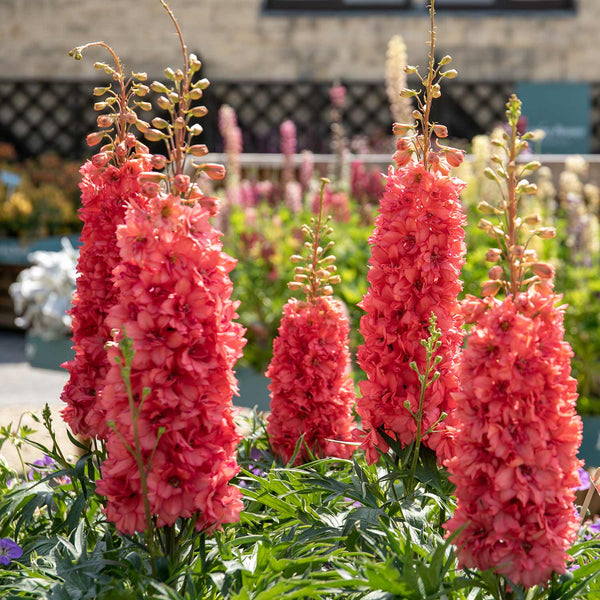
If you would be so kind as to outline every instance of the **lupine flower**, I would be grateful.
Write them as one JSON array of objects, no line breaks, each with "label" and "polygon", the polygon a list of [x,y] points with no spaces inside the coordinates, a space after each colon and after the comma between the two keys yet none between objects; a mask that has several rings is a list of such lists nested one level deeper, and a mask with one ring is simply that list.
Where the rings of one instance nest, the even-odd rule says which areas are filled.
[{"label": "lupine flower", "polygon": [[350,354],[348,348],[349,320],[344,305],[338,300],[331,298],[333,291],[332,285],[341,281],[336,273],[335,256],[326,255],[333,242],[325,244],[323,240],[328,231],[323,219],[323,193],[326,180],[323,180],[318,217],[303,227],[310,249],[308,257],[294,255],[291,261],[297,264],[294,281],[288,284],[291,290],[302,290],[307,300],[290,299],[284,307],[283,316],[273,347],[273,356],[266,373],[271,380],[269,387],[271,394],[271,413],[268,418],[267,429],[272,450],[286,463],[291,461],[299,441],[301,445],[295,463],[308,460],[311,453],[317,457],[333,456],[347,459],[354,449],[346,443],[350,440],[353,423],[351,413],[355,398],[353,381],[350,376]]},{"label": "lupine flower", "polygon": [[[427,171],[422,164],[411,162],[399,170],[390,168],[374,231],[369,241],[372,247],[371,267],[368,276],[370,287],[361,304],[366,313],[361,319],[360,330],[366,343],[358,348],[358,360],[368,379],[360,383],[362,397],[357,402],[357,411],[361,418],[363,431],[355,433],[361,439],[369,461],[374,463],[379,457],[377,448],[387,452],[388,446],[377,430],[381,427],[388,435],[396,436],[403,447],[414,440],[417,430],[416,420],[403,404],[408,401],[414,414],[418,410],[420,387],[416,372],[408,365],[415,360],[420,371],[424,373],[426,357],[421,341],[428,337],[429,318],[434,312],[442,335],[442,345],[438,353],[443,359],[439,366],[440,377],[431,384],[424,402],[422,432],[426,431],[438,421],[443,413],[449,414],[453,406],[452,396],[458,388],[456,363],[462,338],[462,320],[456,298],[461,289],[459,274],[464,261],[464,220],[458,195],[464,186],[460,180]],[[442,424],[434,432],[424,436],[423,444],[437,451],[440,458],[449,457],[447,428]]]},{"label": "lupine flower", "polygon": [[386,90],[390,104],[390,108],[394,121],[401,123],[408,123],[413,121],[412,111],[413,111],[411,99],[401,96],[401,92],[406,86],[407,82],[405,70],[407,63],[407,52],[406,45],[401,35],[396,35],[391,38],[388,43],[386,55]]},{"label": "lupine flower", "polygon": [[[227,484],[238,471],[234,452],[240,438],[233,420],[232,395],[237,389],[232,367],[240,355],[244,343],[242,327],[234,322],[236,305],[230,298],[232,287],[228,274],[236,262],[221,251],[220,233],[209,223],[211,212],[198,203],[191,206],[183,203],[179,197],[161,193],[147,205],[132,203],[116,237],[121,260],[114,273],[119,301],[111,310],[107,321],[110,327],[119,329],[116,342],[125,334],[131,339],[135,353],[131,369],[131,384],[136,405],[145,397],[137,422],[143,459],[152,464],[147,478],[149,508],[158,526],[171,525],[179,518],[195,518],[197,530],[211,529],[236,520],[242,506],[239,491]],[[98,492],[107,497],[106,515],[124,534],[144,530],[146,525],[139,471],[135,459],[122,440],[133,446],[133,423],[124,381],[117,363],[118,348],[109,349],[110,368],[101,402],[108,422],[112,422],[119,435],[113,434],[107,440],[108,459],[103,463]]]},{"label": "lupine flower", "polygon": [[292,120],[286,120],[280,124],[280,150],[283,156],[282,185],[286,192],[287,184],[294,180],[294,169],[293,158],[297,148],[297,139],[296,126]]},{"label": "lupine flower", "polygon": [[453,542],[459,547],[458,554],[461,565],[484,570],[494,568],[513,582],[527,586],[546,583],[552,572],[565,573],[566,551],[577,537],[578,517],[573,509],[574,489],[581,485],[578,470],[580,463],[575,457],[581,440],[581,421],[575,414],[576,382],[570,375],[571,348],[564,340],[563,308],[556,308],[556,295],[543,295],[532,287],[528,292],[508,297],[502,302],[489,298],[485,304],[486,310],[471,331],[460,368],[462,391],[457,395],[456,420],[460,425],[455,441],[461,451],[448,462],[458,501],[456,512],[446,526],[450,533],[464,527]]},{"label": "lupine flower", "polygon": [[223,140],[224,150],[227,155],[227,174],[225,182],[228,200],[234,204],[240,204],[240,196],[241,168],[240,157],[243,151],[243,139],[241,130],[238,124],[237,115],[235,109],[228,105],[222,105],[219,111],[219,129]]},{"label": "lupine flower", "polygon": [[89,437],[105,437],[107,431],[105,418],[97,402],[109,364],[104,346],[111,338],[110,329],[105,320],[109,310],[116,302],[117,292],[113,285],[111,273],[119,261],[119,253],[116,243],[116,227],[123,222],[127,202],[141,199],[138,175],[143,171],[152,169],[147,158],[127,160],[120,168],[113,165],[104,166],[105,161],[87,161],[81,169],[82,207],[79,214],[84,224],[81,236],[81,245],[78,263],[77,289],[73,297],[72,318],[72,336],[75,352],[74,359],[63,365],[70,372],[70,377],[60,397],[67,405],[62,414],[74,433]]},{"label": "lupine flower", "polygon": [[11,560],[20,558],[23,554],[23,550],[18,544],[7,538],[0,538],[0,565],[6,566],[10,564]]},{"label": "lupine flower", "polygon": [[304,149],[301,154],[301,162],[299,170],[299,181],[302,186],[303,191],[307,192],[310,188],[314,173],[314,156],[312,152]]},{"label": "lupine flower", "polygon": [[[347,222],[350,220],[351,212],[350,202],[347,193],[342,190],[336,191],[332,191],[329,189],[325,189],[323,197],[323,202],[324,210],[333,217],[334,220],[338,222]],[[317,212],[320,200],[320,194],[316,193],[313,199],[312,208],[313,212]]]}]

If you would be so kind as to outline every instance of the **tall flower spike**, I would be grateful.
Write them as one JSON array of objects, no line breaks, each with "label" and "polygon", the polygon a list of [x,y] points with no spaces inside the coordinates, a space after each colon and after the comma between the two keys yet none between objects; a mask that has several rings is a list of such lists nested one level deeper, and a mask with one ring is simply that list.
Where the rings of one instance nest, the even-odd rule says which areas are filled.
[{"label": "tall flower spike", "polygon": [[[395,133],[402,136],[398,142],[399,152],[395,156],[398,168],[390,168],[374,231],[370,239],[372,254],[368,276],[370,287],[361,304],[366,313],[361,319],[360,330],[365,342],[358,350],[358,360],[368,379],[360,383],[362,395],[357,402],[357,411],[361,418],[361,429],[355,432],[371,463],[379,458],[378,449],[386,453],[389,448],[379,431],[397,439],[403,447],[412,443],[423,432],[422,444],[436,450],[440,462],[451,455],[451,428],[442,416],[452,413],[454,392],[458,389],[457,363],[462,337],[462,321],[457,300],[461,287],[459,276],[464,260],[464,220],[459,195],[464,186],[463,182],[447,175],[449,168],[447,147],[436,152],[431,146],[432,136],[445,136],[445,127],[428,122],[432,101],[441,94],[436,78],[448,77],[449,72],[441,73],[440,68],[451,60],[445,56],[438,66],[434,65],[434,8],[432,3],[429,71],[426,77],[420,77],[425,89],[421,92],[412,91],[403,95],[414,97],[419,107],[414,113],[417,125],[395,124]],[[442,359],[436,367],[440,375],[427,389],[423,399],[417,371],[425,374],[427,366],[426,352],[421,342],[429,337],[428,328],[432,312],[436,317],[442,343],[436,355]],[[461,152],[452,150],[452,156],[462,160]],[[409,72],[417,73],[416,67],[408,67]],[[418,369],[410,368],[413,361]]]},{"label": "tall flower spike", "polygon": [[411,99],[401,95],[402,90],[406,87],[407,80],[405,68],[407,64],[407,49],[402,36],[398,35],[392,37],[388,43],[386,55],[386,89],[392,115],[395,122],[404,123],[412,123],[414,119],[412,115],[413,111]]},{"label": "tall flower spike", "polygon": [[[184,171],[185,156],[202,154],[206,150],[191,143],[199,128],[189,120],[206,112],[193,106],[193,101],[200,98],[208,81],[190,82],[200,65],[193,55],[188,57],[179,26],[168,6],[162,2],[176,27],[184,56],[184,71],[165,70],[172,88],[154,81],[152,88],[166,94],[158,104],[167,102],[172,122],[156,122],[167,145],[167,157],[162,157],[165,173],[147,171],[140,176],[151,198],[131,203],[116,237],[121,259],[114,272],[119,301],[110,311],[107,321],[115,331],[109,354],[111,365],[101,402],[111,429],[107,442],[108,457],[102,466],[102,476],[96,490],[106,497],[106,516],[125,534],[173,525],[180,519],[193,519],[197,530],[208,531],[238,519],[242,505],[239,491],[228,484],[238,471],[235,452],[240,437],[233,420],[232,396],[237,390],[233,369],[245,342],[241,325],[235,323],[237,303],[231,300],[232,286],[229,274],[236,262],[222,251],[221,235],[209,221],[218,208],[215,199],[204,198],[197,184]],[[220,165],[202,165],[200,169],[212,174],[225,174]]]},{"label": "tall flower spike", "polygon": [[328,219],[323,223],[323,194],[326,180],[323,180],[318,218],[303,226],[308,257],[294,255],[291,260],[297,264],[295,279],[288,285],[292,290],[303,291],[306,300],[291,299],[285,306],[278,337],[274,340],[273,357],[266,373],[271,380],[269,387],[271,394],[271,413],[268,419],[267,430],[273,451],[287,463],[293,458],[297,444],[301,444],[296,462],[306,461],[312,454],[317,457],[333,456],[347,458],[352,454],[352,447],[341,442],[349,442],[353,425],[351,412],[355,399],[353,382],[350,376],[350,356],[348,348],[349,323],[345,308],[341,302],[331,297],[333,293],[332,285],[339,282],[340,278],[336,273],[335,256],[327,254],[334,242],[324,243],[324,239],[331,230],[328,226]]},{"label": "tall flower spike", "polygon": [[[550,237],[554,231],[540,226],[539,216],[518,217],[518,201],[523,194],[535,192],[533,186],[521,178],[523,173],[538,168],[534,162],[520,167],[517,161],[518,153],[526,147],[530,134],[518,135],[517,126],[521,113],[521,102],[513,95],[506,106],[510,132],[497,145],[503,154],[494,159],[498,169],[488,171],[488,176],[499,183],[503,198],[498,207],[487,204],[480,206],[490,218],[498,218],[497,225],[487,220],[483,226],[499,246],[488,251],[487,259],[497,263],[490,271],[490,280],[483,285],[484,300],[469,296],[463,305],[467,321],[474,322],[462,358],[460,372],[462,387],[455,410],[457,454],[448,463],[452,481],[456,484],[457,508],[453,517],[445,526],[449,533],[458,532],[455,540],[461,565],[469,568],[492,569],[512,582],[527,587],[545,585],[553,572],[565,573],[567,550],[576,538],[579,523],[574,507],[574,490],[579,484],[577,452],[581,441],[582,422],[575,412],[576,382],[570,375],[571,348],[564,340],[563,314],[565,306],[555,306],[561,297],[552,292],[552,267],[537,261],[527,245],[532,236]],[[492,296],[502,289],[506,295],[503,302]]]},{"label": "tall flower spike", "polygon": [[126,79],[120,61],[112,49],[103,42],[96,42],[73,50],[71,54],[78,59],[87,47],[98,46],[107,49],[115,61],[114,68],[104,63],[95,63],[95,68],[102,70],[118,84],[118,90],[114,92],[111,85],[95,88],[94,95],[103,99],[95,104],[96,110],[105,111],[98,118],[98,125],[103,130],[89,135],[88,142],[93,145],[108,137],[108,143],[81,168],[82,207],[78,214],[83,224],[76,291],[73,298],[72,319],[72,336],[75,352],[75,359],[64,364],[71,375],[60,397],[67,405],[62,415],[75,433],[88,437],[105,437],[107,430],[103,412],[98,402],[109,365],[104,346],[111,338],[110,329],[106,322],[108,311],[117,302],[111,274],[120,259],[115,237],[117,226],[123,222],[126,204],[132,201],[143,202],[137,177],[142,172],[152,168],[147,147],[139,142],[130,131],[131,123],[136,121],[136,98],[144,96],[149,89],[142,83],[146,77],[142,72]]}]

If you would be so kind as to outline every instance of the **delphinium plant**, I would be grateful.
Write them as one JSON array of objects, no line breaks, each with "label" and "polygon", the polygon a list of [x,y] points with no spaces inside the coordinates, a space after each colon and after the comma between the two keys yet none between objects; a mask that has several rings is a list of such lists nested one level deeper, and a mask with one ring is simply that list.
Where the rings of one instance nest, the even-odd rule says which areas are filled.
[{"label": "delphinium plant", "polygon": [[[154,155],[154,164],[160,162],[161,171],[146,170],[139,175],[144,199],[128,203],[123,225],[116,230],[119,261],[113,273],[118,298],[106,318],[114,336],[108,352],[109,367],[100,401],[109,430],[106,443],[107,456],[96,492],[106,497],[106,515],[124,535],[145,532],[154,573],[158,553],[174,561],[190,548],[179,546],[180,539],[203,541],[189,536],[192,528],[203,534],[238,519],[241,503],[239,490],[228,484],[238,471],[235,452],[240,437],[233,420],[232,396],[237,388],[232,368],[244,346],[243,327],[234,322],[236,305],[231,299],[232,285],[228,275],[236,262],[222,251],[220,235],[209,220],[218,212],[218,199],[204,196],[196,181],[202,171],[219,180],[225,175],[223,167],[194,161],[207,153],[206,147],[193,142],[202,129],[194,120],[206,114],[206,108],[195,104],[209,84],[206,79],[193,80],[202,65],[195,55],[189,55],[179,26],[169,7],[161,0],[174,24],[180,42],[184,62],[183,69],[164,71],[169,83],[153,82],[149,87],[160,95],[156,103],[168,112],[169,120],[155,117],[150,125],[138,119],[136,123],[150,141],[165,141],[167,156]],[[187,174],[188,160],[194,173]]]},{"label": "delphinium plant", "polygon": [[[398,442],[401,447],[426,446],[436,451],[440,462],[451,455],[451,430],[444,419],[453,408],[453,394],[458,390],[457,361],[462,338],[462,320],[457,299],[461,286],[459,276],[465,253],[463,225],[464,221],[459,196],[464,184],[449,174],[451,167],[460,164],[463,159],[462,151],[444,145],[439,141],[448,135],[445,126],[430,121],[432,102],[441,95],[440,81],[456,76],[456,71],[444,68],[452,61],[448,55],[435,65],[434,2],[430,7],[431,26],[429,63],[426,74],[421,76],[416,67],[407,66],[407,72],[418,76],[423,86],[421,91],[403,89],[402,96],[413,99],[417,107],[413,113],[414,123],[398,123],[393,126],[397,137],[396,168],[390,167],[374,230],[370,240],[372,254],[368,279],[370,286],[360,305],[366,313],[361,320],[360,330],[366,343],[358,348],[358,361],[368,378],[359,385],[362,395],[357,402],[357,412],[361,420],[361,428],[356,433],[370,461],[377,461],[380,452],[388,452],[390,439]],[[433,313],[441,334],[434,355],[422,343],[430,336],[429,325]]]},{"label": "delphinium plant", "polygon": [[304,299],[291,298],[284,307],[284,313],[273,349],[273,356],[266,373],[270,379],[271,407],[267,428],[272,450],[286,463],[293,460],[299,462],[312,457],[349,457],[355,448],[349,443],[353,422],[351,413],[355,398],[348,345],[349,321],[343,302],[332,297],[333,285],[341,281],[336,273],[335,256],[328,253],[334,244],[326,238],[332,231],[323,213],[324,179],[321,189],[321,200],[317,216],[311,219],[311,224],[303,226],[307,256],[294,255],[291,260],[296,264],[294,281],[289,283],[290,290],[304,293]]},{"label": "delphinium plant", "polygon": [[534,250],[529,249],[532,238],[550,239],[556,234],[552,227],[544,227],[538,214],[520,216],[519,203],[525,195],[535,193],[535,186],[524,177],[539,168],[539,162],[517,163],[518,155],[526,148],[531,135],[517,132],[522,103],[513,95],[507,103],[508,133],[496,143],[495,168],[486,170],[487,176],[499,184],[502,198],[496,206],[484,201],[479,205],[486,217],[479,224],[498,245],[487,252],[487,260],[494,263],[482,288],[482,299],[468,296],[463,306],[467,322],[473,323],[460,366],[461,387],[454,412],[457,426],[455,455],[448,463],[452,481],[456,484],[457,510],[445,527],[456,534],[459,561],[465,568],[493,569],[498,578],[496,587],[501,598],[522,598],[522,589],[547,585],[551,577],[567,572],[568,551],[578,535],[579,518],[574,506],[574,490],[579,484],[577,452],[581,441],[581,419],[575,414],[576,382],[570,375],[571,348],[564,340],[563,318],[565,307],[558,305],[561,297],[553,291],[554,267],[539,261]]}]

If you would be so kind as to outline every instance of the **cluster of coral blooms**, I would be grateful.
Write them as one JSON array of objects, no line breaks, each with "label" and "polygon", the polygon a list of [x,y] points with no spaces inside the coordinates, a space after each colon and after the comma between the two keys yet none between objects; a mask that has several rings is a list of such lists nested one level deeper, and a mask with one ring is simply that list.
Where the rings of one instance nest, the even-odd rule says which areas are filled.
[{"label": "cluster of coral blooms", "polygon": [[308,458],[307,448],[317,456],[333,456],[348,458],[353,452],[353,446],[334,441],[346,442],[350,440],[353,423],[351,412],[355,400],[354,385],[350,375],[350,356],[348,348],[349,323],[342,302],[328,297],[319,297],[305,301],[291,300],[286,304],[278,335],[274,342],[273,357],[266,374],[270,377],[271,409],[267,430],[273,450],[287,463],[292,457],[300,436],[304,433],[303,444],[297,457],[297,463]]},{"label": "cluster of coral blooms", "polygon": [[104,463],[97,491],[107,497],[106,515],[123,532],[143,531],[146,527],[140,472],[131,448],[135,447],[132,412],[115,345],[106,355],[105,345],[113,328],[116,342],[126,335],[132,340],[135,353],[130,376],[134,405],[141,408],[136,420],[144,465],[150,465],[147,480],[150,513],[156,516],[158,526],[173,524],[178,518],[195,517],[198,530],[237,520],[241,505],[239,490],[227,484],[238,471],[235,454],[239,436],[233,421],[231,398],[237,386],[232,369],[244,345],[242,326],[231,322],[236,317],[229,274],[236,262],[223,253],[218,231],[210,224],[211,208],[200,203],[188,205],[179,197],[162,193],[150,198],[139,192],[138,176],[148,163],[131,158],[119,169],[113,166],[95,167],[92,162],[83,166],[84,237],[73,332],[77,356],[68,366],[72,376],[63,396],[68,404],[64,417],[79,434],[105,437],[109,456]]},{"label": "cluster of coral blooms", "polygon": [[106,315],[117,299],[116,290],[112,285],[111,274],[120,259],[115,235],[117,225],[123,222],[126,203],[131,200],[140,199],[139,173],[152,168],[146,158],[130,160],[120,167],[105,164],[108,158],[105,154],[99,154],[81,168],[82,207],[79,213],[84,224],[81,236],[81,245],[78,269],[77,290],[73,298],[72,325],[75,359],[66,365],[70,373],[70,378],[61,397],[68,405],[64,412],[65,418],[75,433],[85,436],[105,437],[107,433],[106,421],[97,401],[109,364],[105,348],[106,341],[110,339],[110,330],[105,321]]},{"label": "cluster of coral blooms", "polygon": [[[389,435],[398,439],[403,446],[415,440],[418,425],[413,415],[418,412],[421,390],[417,375],[410,365],[414,360],[422,373],[426,367],[426,352],[421,342],[428,337],[429,320],[433,311],[442,334],[442,345],[438,353],[443,359],[438,368],[441,376],[428,388],[423,408],[422,433],[434,426],[443,413],[451,413],[453,405],[452,397],[458,386],[457,359],[463,337],[461,316],[457,296],[461,289],[459,277],[465,254],[463,216],[459,196],[464,184],[459,180],[436,171],[431,173],[419,162],[410,162],[402,168],[390,169],[374,231],[370,239],[372,255],[368,277],[370,287],[361,304],[366,313],[361,320],[360,329],[365,341],[358,351],[358,360],[369,379],[360,383],[362,397],[357,400],[357,411],[361,418],[364,432],[358,432],[370,463],[379,458],[378,448],[386,452],[389,446],[377,431],[380,427]],[[437,451],[440,461],[451,456],[451,430],[444,422],[424,438],[424,444]],[[407,400],[410,404],[410,411],[404,406]]]},{"label": "cluster of coral blooms", "polygon": [[494,568],[514,582],[528,587],[548,580],[552,572],[565,573],[566,551],[575,540],[580,521],[573,507],[575,486],[579,485],[577,452],[581,439],[581,421],[575,414],[576,382],[570,375],[571,348],[563,339],[563,309],[555,305],[560,298],[546,290],[529,290],[503,300],[467,301],[468,320],[476,323],[469,336],[460,369],[462,388],[457,397],[456,418],[460,425],[456,438],[457,453],[449,462],[458,502],[455,514],[445,527],[451,532],[458,532],[455,543],[459,548],[459,560],[464,567]]},{"label": "cluster of coral blooms", "polygon": [[[117,235],[122,260],[113,273],[120,300],[111,310],[107,319],[108,326],[118,328],[132,339],[135,352],[131,375],[132,389],[138,403],[145,389],[149,389],[137,422],[145,464],[151,464],[148,479],[148,496],[151,514],[157,515],[157,526],[172,525],[180,517],[189,518],[198,513],[197,529],[236,520],[241,508],[240,491],[227,484],[238,471],[235,452],[239,437],[233,420],[231,398],[237,386],[231,369],[241,354],[244,341],[241,326],[235,323],[235,304],[230,299],[232,288],[228,274],[236,262],[222,252],[218,233],[209,221],[210,211],[198,204],[185,206],[178,196],[159,194],[145,206],[132,204]],[[118,365],[114,360],[117,350],[113,349],[108,353],[112,363],[101,400],[107,419],[113,421],[120,436],[111,435],[107,445],[109,457],[102,466],[102,480],[98,482],[98,491],[107,497],[107,515],[121,530],[129,533],[144,529],[144,512],[135,460],[121,439],[133,440],[132,422],[125,385]],[[164,431],[154,450],[161,427]]]}]

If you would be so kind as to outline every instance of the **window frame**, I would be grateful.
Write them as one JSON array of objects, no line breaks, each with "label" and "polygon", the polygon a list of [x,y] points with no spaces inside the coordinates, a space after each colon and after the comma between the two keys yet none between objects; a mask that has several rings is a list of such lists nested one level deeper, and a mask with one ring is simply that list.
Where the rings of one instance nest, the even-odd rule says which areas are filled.
[{"label": "window frame", "polygon": [[[358,12],[402,10],[427,10],[428,0],[416,4],[414,0],[264,0],[263,8],[267,12],[275,11],[298,12]],[[575,11],[577,0],[488,0],[486,4],[477,5],[477,0],[446,0],[447,4],[436,4],[436,11],[441,13],[448,10],[469,11],[475,13],[486,11],[500,11],[505,12],[526,10],[542,14],[548,11]]]}]

